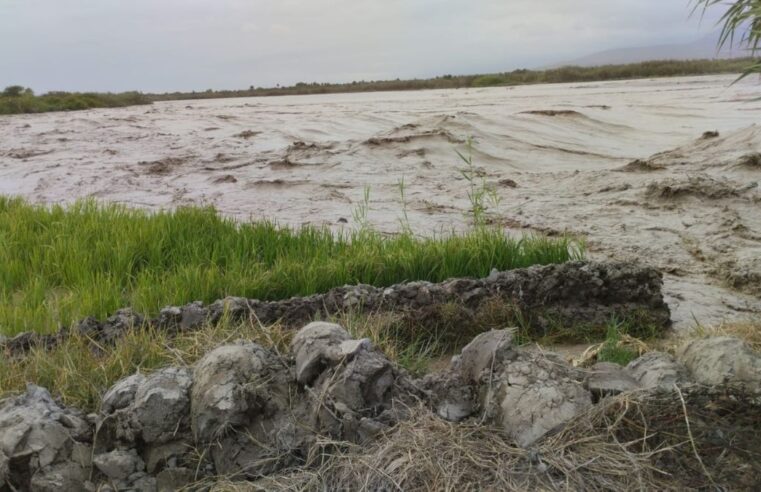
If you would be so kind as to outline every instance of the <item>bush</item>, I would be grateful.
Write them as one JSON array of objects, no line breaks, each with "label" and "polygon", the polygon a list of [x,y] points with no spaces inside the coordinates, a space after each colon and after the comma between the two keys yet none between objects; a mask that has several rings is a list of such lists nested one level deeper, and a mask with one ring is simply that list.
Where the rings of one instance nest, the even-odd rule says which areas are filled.
[{"label": "bush", "polygon": [[505,79],[501,76],[497,75],[486,75],[475,78],[473,81],[472,84],[473,87],[487,87],[501,85],[505,83]]},{"label": "bush", "polygon": [[130,92],[118,94],[82,93],[52,92],[39,96],[35,96],[32,90],[21,86],[9,86],[0,95],[0,114],[39,113],[43,112],[79,110],[108,107],[121,107],[133,105],[150,104],[151,100],[142,94],[135,92]]},{"label": "bush", "polygon": [[5,88],[1,95],[4,97],[17,97],[21,96],[24,91],[24,86],[14,85],[13,86],[9,86]]}]

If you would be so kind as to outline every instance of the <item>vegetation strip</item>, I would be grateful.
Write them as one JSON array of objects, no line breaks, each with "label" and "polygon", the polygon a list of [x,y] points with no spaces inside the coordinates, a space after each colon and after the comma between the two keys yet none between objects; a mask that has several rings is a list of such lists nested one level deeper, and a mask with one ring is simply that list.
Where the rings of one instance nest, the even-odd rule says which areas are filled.
[{"label": "vegetation strip", "polygon": [[369,81],[355,81],[348,83],[298,83],[293,86],[268,88],[251,87],[243,90],[213,90],[156,94],[145,94],[137,92],[113,93],[75,93],[58,91],[36,96],[32,90],[19,85],[7,87],[0,95],[0,115],[117,107],[147,104],[157,101],[293,95],[415,90],[527,85],[532,84],[587,82],[644,78],[739,73],[746,71],[754,62],[753,58],[700,60],[661,60],[627,64],[590,67],[568,66],[545,70],[533,70],[521,69],[502,73],[467,75],[446,75],[428,79]]},{"label": "vegetation strip", "polygon": [[335,234],[327,228],[309,226],[294,230],[270,222],[240,223],[221,217],[211,208],[185,208],[153,214],[120,206],[81,202],[69,207],[33,206],[19,199],[0,198],[0,322],[0,334],[11,336],[24,331],[50,333],[90,315],[102,320],[125,305],[151,317],[167,305],[182,305],[193,299],[207,303],[232,295],[266,301],[315,294],[345,285],[366,284],[382,287],[413,279],[438,282],[457,277],[486,277],[492,269],[507,270],[535,265],[557,264],[582,257],[582,247],[569,239],[536,237],[510,238],[499,231],[480,227],[464,234],[445,233],[422,239],[407,233],[389,237],[368,229]]},{"label": "vegetation strip", "polygon": [[753,60],[752,58],[704,60],[661,60],[636,63],[590,67],[568,66],[544,70],[534,70],[520,69],[509,72],[471,75],[446,75],[428,79],[372,81],[357,81],[337,84],[325,83],[308,83],[302,82],[290,87],[262,88],[251,87],[247,90],[235,90],[180,92],[149,95],[154,100],[210,99],[215,98],[265,96],[387,91],[466,88],[477,87],[508,86],[554,83],[572,83],[659,77],[687,76],[743,72]]},{"label": "vegetation strip", "polygon": [[41,95],[35,95],[32,89],[19,86],[10,86],[0,93],[0,115],[60,111],[83,110],[97,108],[108,108],[150,104],[152,101],[146,96],[137,92],[128,92],[116,94],[106,93],[85,93],[51,92]]}]

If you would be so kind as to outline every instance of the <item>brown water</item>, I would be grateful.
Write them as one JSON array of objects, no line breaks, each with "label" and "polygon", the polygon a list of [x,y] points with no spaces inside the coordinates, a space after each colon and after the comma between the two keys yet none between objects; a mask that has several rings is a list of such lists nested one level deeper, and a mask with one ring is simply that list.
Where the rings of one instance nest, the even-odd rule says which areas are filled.
[{"label": "brown water", "polygon": [[[733,76],[700,77],[479,89],[166,102],[147,107],[0,117],[0,194],[20,195],[34,202],[57,203],[88,197],[154,209],[190,204],[212,204],[224,214],[240,219],[269,218],[284,224],[328,224],[335,228],[355,226],[352,212],[370,187],[370,223],[384,231],[398,231],[403,209],[398,182],[405,179],[408,223],[420,234],[467,227],[468,186],[459,171],[464,166],[455,153],[469,136],[474,138],[473,162],[485,182],[496,189],[501,202],[490,210],[490,218],[511,232],[573,233],[587,240],[592,258],[632,259],[657,266],[666,273],[666,289],[676,324],[683,326],[760,316],[761,305],[761,163],[742,158],[761,149],[761,102],[751,101],[761,90],[753,80],[730,87]],[[719,137],[702,139],[703,132],[717,130]],[[624,168],[636,158],[644,162]]]}]

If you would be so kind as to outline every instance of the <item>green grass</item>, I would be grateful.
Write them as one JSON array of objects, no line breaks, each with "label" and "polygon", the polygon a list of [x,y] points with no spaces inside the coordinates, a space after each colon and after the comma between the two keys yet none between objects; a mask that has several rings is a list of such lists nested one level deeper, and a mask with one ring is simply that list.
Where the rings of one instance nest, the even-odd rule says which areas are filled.
[{"label": "green grass", "polygon": [[211,208],[182,208],[172,212],[151,213],[84,200],[69,207],[33,206],[21,200],[0,197],[0,308],[0,334],[11,335],[24,331],[50,332],[87,316],[106,317],[125,305],[152,316],[165,305],[180,305],[195,300],[209,302],[230,295],[272,300],[323,292],[340,285],[363,283],[381,286],[412,280],[442,281],[450,277],[487,276],[492,268],[504,270],[539,264],[560,263],[581,257],[583,247],[570,240],[538,237],[511,238],[496,230],[481,227],[463,235],[450,234],[421,239],[408,233],[390,237],[367,229],[335,235],[327,228],[306,227],[295,230],[264,222],[240,224],[221,217]]},{"label": "green grass", "polygon": [[597,362],[610,362],[625,366],[638,357],[639,355],[636,351],[620,343],[623,335],[629,331],[629,327],[624,323],[613,321],[609,324],[606,338],[597,356]]},{"label": "green grass", "polygon": [[148,98],[138,92],[130,92],[117,94],[103,93],[77,93],[53,92],[38,96],[31,91],[20,86],[10,86],[0,93],[0,115],[49,112],[54,111],[66,111],[99,108],[121,107],[152,103]]}]

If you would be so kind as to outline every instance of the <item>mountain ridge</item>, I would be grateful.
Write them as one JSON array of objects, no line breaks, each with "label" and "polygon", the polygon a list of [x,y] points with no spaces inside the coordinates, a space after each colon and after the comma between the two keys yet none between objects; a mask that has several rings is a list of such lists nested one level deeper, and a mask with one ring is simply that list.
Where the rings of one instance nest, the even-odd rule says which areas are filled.
[{"label": "mountain ridge", "polygon": [[599,51],[582,57],[541,67],[543,69],[550,69],[565,66],[592,66],[635,63],[654,60],[664,60],[669,59],[678,60],[701,59],[738,58],[748,55],[745,51],[737,47],[717,49],[718,33],[713,33],[694,41],[686,43],[678,43],[617,48]]}]

